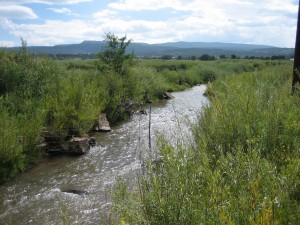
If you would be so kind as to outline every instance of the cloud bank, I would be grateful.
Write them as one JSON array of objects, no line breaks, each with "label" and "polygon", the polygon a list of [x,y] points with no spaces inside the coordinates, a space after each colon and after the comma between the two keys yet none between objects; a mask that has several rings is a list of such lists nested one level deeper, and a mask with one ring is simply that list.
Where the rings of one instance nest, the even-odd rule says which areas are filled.
[{"label": "cloud bank", "polygon": [[[29,45],[50,45],[66,43],[76,43],[86,40],[101,40],[105,33],[111,32],[119,36],[126,35],[138,42],[156,43],[178,41],[228,42],[235,43],[241,43],[264,44],[282,47],[294,47],[298,1],[292,0],[266,0],[262,1],[254,0],[250,1],[234,0],[209,0],[151,0],[147,1],[135,0],[128,0],[110,1],[105,6],[98,1],[84,0],[65,0],[61,1],[55,0],[22,0],[7,2],[0,7],[0,25],[12,36],[25,38]],[[33,3],[44,5],[48,10],[69,17],[57,19],[45,18],[31,7]],[[93,8],[92,13],[86,15],[80,8],[85,4],[91,4]],[[70,10],[66,5],[73,6]],[[10,40],[2,40],[7,42]]]}]

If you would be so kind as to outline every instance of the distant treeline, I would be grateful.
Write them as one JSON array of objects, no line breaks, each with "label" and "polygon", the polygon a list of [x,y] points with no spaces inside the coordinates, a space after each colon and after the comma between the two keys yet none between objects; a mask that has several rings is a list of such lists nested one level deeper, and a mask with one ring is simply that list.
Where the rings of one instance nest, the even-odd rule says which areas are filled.
[{"label": "distant treeline", "polygon": [[247,56],[241,57],[235,54],[233,54],[229,56],[223,55],[218,56],[220,57],[213,56],[215,55],[204,54],[200,56],[191,55],[193,56],[185,56],[187,57],[180,56],[164,55],[160,57],[160,59],[167,60],[175,59],[182,60],[182,59],[187,60],[194,60],[211,61],[219,59],[251,59],[270,60],[285,60],[288,58],[284,55],[274,55],[265,57],[261,56]]},{"label": "distant treeline", "polygon": [[[157,59],[170,60],[174,59],[181,60],[195,60],[208,61],[212,61],[220,59],[250,59],[271,60],[284,60],[292,58],[294,56],[288,57],[284,55],[275,55],[263,57],[264,56],[244,56],[242,57],[235,54],[229,55],[223,55],[217,56],[206,54],[204,54],[200,56],[193,55],[189,56],[173,55],[167,55],[148,57],[139,57],[137,58],[150,59]],[[49,54],[49,56],[53,59],[57,60],[74,59],[95,59],[97,58],[97,54]]]},{"label": "distant treeline", "polygon": [[59,60],[72,59],[95,59],[97,58],[97,54],[49,54],[49,56],[53,59]]}]

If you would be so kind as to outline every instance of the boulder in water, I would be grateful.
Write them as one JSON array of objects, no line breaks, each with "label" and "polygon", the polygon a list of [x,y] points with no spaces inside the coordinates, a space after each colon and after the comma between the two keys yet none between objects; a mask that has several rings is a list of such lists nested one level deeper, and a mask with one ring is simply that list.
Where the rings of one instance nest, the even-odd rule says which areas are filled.
[{"label": "boulder in water", "polygon": [[110,125],[107,119],[106,114],[102,113],[100,113],[98,117],[98,121],[96,121],[92,129],[93,131],[106,132],[110,132],[111,130]]},{"label": "boulder in water", "polygon": [[139,113],[140,111],[140,114],[147,115],[148,115],[147,111],[144,109],[140,109]]},{"label": "boulder in water", "polygon": [[90,137],[88,141],[90,146],[93,147],[95,147],[97,143],[96,140],[96,138],[94,137]]},{"label": "boulder in water", "polygon": [[74,137],[68,142],[68,146],[69,145],[67,149],[65,149],[65,152],[75,154],[85,154],[90,148],[89,140],[88,138]]},{"label": "boulder in water", "polygon": [[89,192],[85,190],[75,189],[65,189],[61,190],[61,192],[74,194],[79,195],[88,195],[89,193]]},{"label": "boulder in water", "polygon": [[175,98],[171,93],[167,92],[166,91],[163,95],[163,98],[167,100],[169,100]]},{"label": "boulder in water", "polygon": [[70,140],[68,141],[63,140],[62,137],[61,137],[54,133],[50,132],[44,132],[43,134],[44,140],[45,141],[38,146],[43,149],[47,152],[51,154],[71,153],[72,154],[85,154],[89,149],[91,145],[96,142],[96,140],[92,138],[82,137],[74,137]]},{"label": "boulder in water", "polygon": [[57,153],[62,153],[64,150],[64,148],[62,144],[64,142],[62,139],[62,137],[53,132],[45,131],[44,131],[42,135],[44,139],[44,142],[39,145],[40,146],[44,149],[45,149],[46,152],[54,154]]}]

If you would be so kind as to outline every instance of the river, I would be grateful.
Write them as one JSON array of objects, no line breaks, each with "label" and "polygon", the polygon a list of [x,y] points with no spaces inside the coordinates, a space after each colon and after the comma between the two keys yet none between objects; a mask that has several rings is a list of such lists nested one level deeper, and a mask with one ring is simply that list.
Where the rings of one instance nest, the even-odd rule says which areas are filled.
[{"label": "river", "polygon": [[[33,168],[0,186],[0,224],[22,225],[27,224],[62,224],[61,212],[65,210],[65,215],[70,215],[71,224],[100,224],[111,204],[110,195],[113,186],[120,175],[125,179],[134,181],[137,172],[141,167],[141,158],[149,156],[149,115],[143,115],[135,113],[129,121],[113,128],[112,132],[94,134],[100,145],[92,148],[88,153],[80,157],[62,156],[50,157],[39,163]],[[195,122],[202,108],[208,104],[207,98],[203,96],[206,87],[202,85],[182,92],[172,93],[175,98],[171,100],[158,102],[151,105],[151,139],[152,151],[154,151],[157,133],[162,134],[173,144],[180,141],[187,145],[192,139],[189,124]],[[85,190],[88,194],[80,195],[62,192],[67,189]],[[149,112],[149,105],[144,108]]]}]

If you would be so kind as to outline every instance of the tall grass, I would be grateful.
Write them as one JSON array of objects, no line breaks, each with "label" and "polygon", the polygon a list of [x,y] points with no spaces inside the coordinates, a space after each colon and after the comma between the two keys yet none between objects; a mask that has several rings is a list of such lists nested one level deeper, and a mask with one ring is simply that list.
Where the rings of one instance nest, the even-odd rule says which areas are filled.
[{"label": "tall grass", "polygon": [[280,62],[275,65],[268,65],[264,62],[258,64],[259,68],[253,68],[254,62],[245,62],[245,65],[238,66],[225,62],[220,62],[221,67],[227,67],[228,75],[219,75],[216,81],[210,84],[208,91],[211,101],[210,107],[206,108],[199,118],[199,122],[193,127],[196,146],[181,146],[173,147],[163,138],[159,143],[159,153],[163,159],[163,163],[159,165],[153,165],[150,159],[147,167],[147,171],[138,177],[139,183],[134,191],[128,191],[126,183],[120,182],[114,193],[115,199],[113,215],[115,215],[114,223],[119,224],[297,224],[300,218],[300,151],[299,96],[290,96],[290,77],[292,69],[291,64],[287,62]]}]

